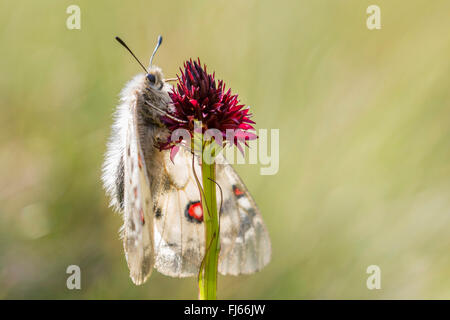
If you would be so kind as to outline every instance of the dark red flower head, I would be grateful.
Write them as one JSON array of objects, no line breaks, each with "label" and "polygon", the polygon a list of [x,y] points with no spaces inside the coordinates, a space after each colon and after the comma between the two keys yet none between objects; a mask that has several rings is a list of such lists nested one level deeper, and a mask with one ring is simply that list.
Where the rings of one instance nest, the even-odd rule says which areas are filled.
[{"label": "dark red flower head", "polygon": [[[170,132],[180,128],[188,130],[192,137],[194,129],[194,121],[201,121],[203,134],[207,129],[216,129],[220,131],[224,140],[227,138],[226,134],[228,129],[234,130],[234,141],[230,142],[241,148],[240,142],[257,138],[256,134],[246,131],[255,129],[251,125],[255,123],[250,119],[251,115],[248,108],[244,108],[244,104],[239,104],[238,95],[231,94],[231,89],[225,90],[225,85],[221,79],[216,84],[215,74],[208,74],[206,70],[206,64],[202,67],[199,59],[196,61],[189,60],[184,63],[184,72],[180,67],[181,75],[181,79],[178,75],[178,83],[169,94],[172,100],[173,104],[168,111],[171,117],[166,116],[162,116],[161,120],[166,125]],[[160,149],[168,149],[174,147],[179,141],[171,141],[170,136],[168,140],[160,145]]]}]

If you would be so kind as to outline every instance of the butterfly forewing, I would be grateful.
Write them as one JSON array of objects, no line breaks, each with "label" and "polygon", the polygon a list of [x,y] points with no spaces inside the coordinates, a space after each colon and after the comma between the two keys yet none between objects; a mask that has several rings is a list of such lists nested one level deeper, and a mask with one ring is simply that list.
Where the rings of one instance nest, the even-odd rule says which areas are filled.
[{"label": "butterfly forewing", "polygon": [[131,112],[131,117],[129,118],[124,158],[124,218],[123,237],[125,253],[130,272],[130,276],[135,284],[142,284],[148,277],[151,273],[154,263],[153,230],[153,213],[151,213],[151,193],[143,154],[139,139],[138,128],[138,124],[135,104]]}]

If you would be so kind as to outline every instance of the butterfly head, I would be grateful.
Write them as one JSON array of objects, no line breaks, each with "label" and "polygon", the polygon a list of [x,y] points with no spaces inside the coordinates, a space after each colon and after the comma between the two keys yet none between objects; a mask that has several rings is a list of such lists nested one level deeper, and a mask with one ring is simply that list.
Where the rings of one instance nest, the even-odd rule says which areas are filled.
[{"label": "butterfly head", "polygon": [[149,86],[153,89],[160,90],[164,87],[164,80],[162,72],[160,68],[155,66],[150,66],[148,72],[146,76],[146,81],[148,85]]}]

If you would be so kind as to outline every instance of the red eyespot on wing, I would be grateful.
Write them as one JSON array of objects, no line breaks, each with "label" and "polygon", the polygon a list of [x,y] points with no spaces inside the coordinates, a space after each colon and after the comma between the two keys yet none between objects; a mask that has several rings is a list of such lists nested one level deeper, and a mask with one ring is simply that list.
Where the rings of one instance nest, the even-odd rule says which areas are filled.
[{"label": "red eyespot on wing", "polygon": [[140,208],[139,211],[139,213],[142,225],[143,225],[145,224],[144,213],[142,208]]},{"label": "red eyespot on wing", "polygon": [[243,191],[238,187],[235,185],[233,185],[233,191],[236,197],[239,197],[244,195],[244,191]]},{"label": "red eyespot on wing", "polygon": [[193,222],[194,220],[198,222],[202,222],[203,220],[203,212],[201,202],[197,201],[198,202],[192,202],[187,205],[185,214],[188,219],[189,220]]},{"label": "red eyespot on wing", "polygon": [[141,170],[142,168],[142,159],[140,153],[138,153],[138,165]]}]

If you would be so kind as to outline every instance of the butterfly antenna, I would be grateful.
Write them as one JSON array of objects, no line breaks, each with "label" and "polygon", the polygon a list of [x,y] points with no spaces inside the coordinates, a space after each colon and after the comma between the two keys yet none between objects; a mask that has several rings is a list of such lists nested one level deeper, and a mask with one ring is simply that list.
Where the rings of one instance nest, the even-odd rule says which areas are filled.
[{"label": "butterfly antenna", "polygon": [[162,37],[160,34],[158,37],[157,43],[150,59],[150,66],[152,66],[152,61],[156,53],[162,42]]},{"label": "butterfly antenna", "polygon": [[147,70],[144,66],[134,54],[131,50],[125,43],[123,40],[116,36],[115,38],[121,45],[125,47],[136,60],[144,70],[147,74],[148,71]]}]

